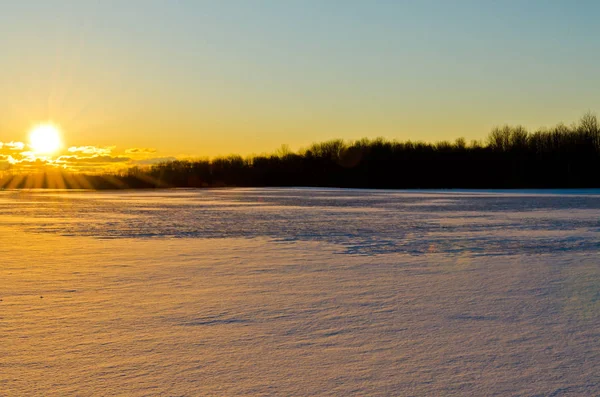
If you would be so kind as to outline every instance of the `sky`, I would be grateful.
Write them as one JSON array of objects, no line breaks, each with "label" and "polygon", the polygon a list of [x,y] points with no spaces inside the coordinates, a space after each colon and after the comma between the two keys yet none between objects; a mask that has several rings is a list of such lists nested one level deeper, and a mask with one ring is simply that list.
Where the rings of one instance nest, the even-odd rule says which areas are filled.
[{"label": "sky", "polygon": [[163,159],[206,157],[235,153],[245,155],[274,151],[284,143],[296,150],[318,141],[336,138],[351,140],[363,137],[429,141],[484,138],[492,127],[507,123],[534,128],[575,121],[586,111],[600,109],[600,79],[596,76],[600,58],[599,2],[591,1],[478,1],[232,0],[26,1],[0,0],[0,143],[0,156],[15,161],[32,155],[27,138],[33,126],[47,121],[61,127],[63,154],[75,159],[90,158],[90,169],[98,166],[146,164]]}]

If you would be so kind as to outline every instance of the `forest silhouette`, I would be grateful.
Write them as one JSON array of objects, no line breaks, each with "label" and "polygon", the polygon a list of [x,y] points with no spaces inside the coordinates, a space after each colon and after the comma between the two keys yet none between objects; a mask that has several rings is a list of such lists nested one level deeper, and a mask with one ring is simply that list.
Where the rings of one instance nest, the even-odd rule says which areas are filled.
[{"label": "forest silhouette", "polygon": [[530,132],[522,126],[503,126],[494,128],[484,141],[467,142],[462,138],[434,143],[392,141],[381,138],[348,142],[338,139],[315,144],[297,152],[292,152],[284,145],[276,153],[247,157],[234,155],[206,160],[165,162],[147,167],[135,167],[117,173],[95,174],[75,174],[47,172],[26,176],[16,174],[3,176],[0,186],[14,188],[38,187],[87,188],[96,189],[202,187],[288,187],[292,186],[394,189],[501,188],[600,188],[600,129],[596,115],[588,112],[576,123],[569,125],[559,124],[551,128]]}]

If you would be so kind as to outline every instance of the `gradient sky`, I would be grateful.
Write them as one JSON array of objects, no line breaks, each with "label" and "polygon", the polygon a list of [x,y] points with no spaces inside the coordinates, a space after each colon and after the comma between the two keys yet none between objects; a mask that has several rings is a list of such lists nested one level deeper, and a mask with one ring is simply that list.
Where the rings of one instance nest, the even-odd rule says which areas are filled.
[{"label": "gradient sky", "polygon": [[586,110],[600,110],[600,80],[597,75],[600,62],[600,2],[590,1],[329,1],[325,0],[153,1],[23,1],[3,1],[0,11],[0,142],[26,141],[29,128],[37,122],[51,120],[61,126],[66,146],[116,146],[113,153],[133,148],[155,148],[154,156],[204,156],[269,152],[287,143],[295,150],[312,142],[335,138],[383,137],[404,140],[481,139],[497,124],[519,123],[531,128],[574,121]]}]

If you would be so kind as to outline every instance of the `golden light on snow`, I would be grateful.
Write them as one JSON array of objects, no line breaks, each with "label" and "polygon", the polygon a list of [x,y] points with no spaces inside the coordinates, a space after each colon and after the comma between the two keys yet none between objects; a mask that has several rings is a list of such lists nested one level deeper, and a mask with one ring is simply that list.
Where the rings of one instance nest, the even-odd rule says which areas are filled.
[{"label": "golden light on snow", "polygon": [[29,138],[31,147],[36,154],[52,154],[58,151],[62,145],[61,136],[59,128],[52,124],[40,124],[33,128],[30,133]]}]

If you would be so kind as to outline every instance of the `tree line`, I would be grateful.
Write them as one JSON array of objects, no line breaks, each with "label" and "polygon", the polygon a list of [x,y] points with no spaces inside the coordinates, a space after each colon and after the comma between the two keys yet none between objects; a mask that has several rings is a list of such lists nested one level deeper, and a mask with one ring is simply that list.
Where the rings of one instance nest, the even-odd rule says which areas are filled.
[{"label": "tree line", "polygon": [[[434,143],[365,138],[350,142],[338,139],[314,144],[297,152],[292,152],[285,146],[273,154],[244,157],[237,155],[197,161],[169,161],[144,168],[134,167],[118,173],[99,175],[61,175],[65,188],[91,187],[98,189],[125,188],[205,187],[284,187],[295,186],[402,189],[491,188],[587,188],[600,187],[600,129],[596,115],[588,112],[576,123],[569,126],[562,124],[532,132],[521,126],[503,126],[494,128],[485,140],[468,142],[462,138]],[[25,182],[14,184],[14,176],[7,176],[1,186],[9,186],[11,177],[14,187],[26,187]],[[40,179],[41,187],[51,187],[50,176],[46,175]],[[81,186],[81,178],[85,179],[88,186]]]}]

